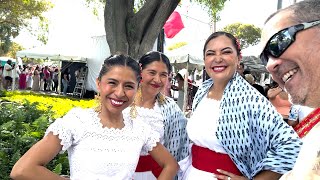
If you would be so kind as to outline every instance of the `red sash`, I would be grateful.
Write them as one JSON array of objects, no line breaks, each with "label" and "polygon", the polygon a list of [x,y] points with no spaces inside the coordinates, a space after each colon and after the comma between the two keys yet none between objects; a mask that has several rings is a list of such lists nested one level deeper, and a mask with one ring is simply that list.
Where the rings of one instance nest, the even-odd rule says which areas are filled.
[{"label": "red sash", "polygon": [[314,110],[303,119],[299,124],[294,127],[295,132],[296,131],[300,138],[303,138],[304,136],[308,134],[308,133],[316,124],[320,122],[320,108],[318,108]]},{"label": "red sash", "polygon": [[158,164],[151,156],[152,155],[148,155],[146,156],[140,156],[137,167],[136,168],[135,172],[143,172],[152,171],[152,173],[157,179],[162,171],[162,169]]},{"label": "red sash", "polygon": [[218,153],[207,148],[202,147],[195,145],[193,145],[191,150],[192,156],[192,165],[197,169],[204,171],[213,173],[218,175],[222,175],[217,170],[217,169],[221,169],[232,173],[237,175],[242,176],[242,174],[238,169],[231,159],[228,154],[226,154]]}]

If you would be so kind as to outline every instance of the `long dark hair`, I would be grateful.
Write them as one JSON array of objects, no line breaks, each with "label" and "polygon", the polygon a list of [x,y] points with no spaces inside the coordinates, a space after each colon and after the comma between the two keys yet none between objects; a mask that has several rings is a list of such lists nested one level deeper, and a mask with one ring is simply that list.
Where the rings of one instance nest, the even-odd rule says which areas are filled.
[{"label": "long dark hair", "polygon": [[160,52],[156,51],[150,51],[145,54],[140,58],[139,63],[141,64],[141,68],[143,69],[149,64],[155,61],[159,61],[163,62],[166,66],[169,74],[170,74],[172,70],[172,66],[171,66],[169,58],[164,54]]},{"label": "long dark hair", "polygon": [[141,72],[140,67],[136,60],[135,60],[129,56],[124,55],[120,54],[122,55],[112,55],[105,59],[101,69],[99,73],[98,80],[100,81],[103,75],[104,75],[113,67],[117,66],[121,66],[130,67],[134,72],[137,78],[137,82],[140,82],[141,78]]}]

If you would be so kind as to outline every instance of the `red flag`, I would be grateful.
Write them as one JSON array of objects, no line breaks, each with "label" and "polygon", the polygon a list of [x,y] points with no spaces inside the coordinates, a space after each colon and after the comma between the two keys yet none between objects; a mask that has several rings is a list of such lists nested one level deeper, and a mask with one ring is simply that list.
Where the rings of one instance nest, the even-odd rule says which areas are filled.
[{"label": "red flag", "polygon": [[164,26],[164,31],[166,35],[167,38],[172,38],[181,31],[184,27],[184,25],[181,18],[180,14],[178,12],[174,11],[170,16],[166,22]]}]

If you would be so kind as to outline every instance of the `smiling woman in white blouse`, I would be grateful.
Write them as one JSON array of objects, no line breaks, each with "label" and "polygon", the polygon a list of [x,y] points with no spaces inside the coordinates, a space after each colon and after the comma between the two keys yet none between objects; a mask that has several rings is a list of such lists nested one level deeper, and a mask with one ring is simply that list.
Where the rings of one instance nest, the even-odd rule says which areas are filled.
[{"label": "smiling woman in white blouse", "polygon": [[[161,93],[167,82],[172,69],[170,62],[167,56],[160,52],[156,51],[146,52],[140,59],[139,62],[142,70],[141,75],[141,83],[133,104],[124,111],[125,116],[128,116],[134,120],[132,121],[141,120],[150,125],[152,129],[158,133],[160,137],[160,143],[164,145],[173,156],[178,161],[187,156],[188,150],[187,135],[185,129],[187,121],[181,110],[173,99],[167,97]],[[136,180],[151,180],[159,178],[159,175],[161,171],[161,167],[149,153],[147,150],[142,150],[134,178]]]},{"label": "smiling woman in white blouse", "polygon": [[140,79],[140,68],[137,62],[128,56],[120,55],[111,56],[105,60],[97,80],[97,88],[100,94],[99,99],[100,105],[94,109],[85,109],[75,108],[70,111],[62,118],[60,118],[50,125],[45,134],[44,138],[37,143],[20,158],[14,166],[11,173],[11,178],[19,180],[56,179],[66,179],[46,169],[45,165],[51,160],[60,152],[68,151],[68,155],[70,167],[70,179],[81,180],[98,180],[112,179],[131,180],[138,162],[139,156],[142,149],[148,152],[162,168],[159,179],[171,179],[175,176],[178,169],[178,164],[172,156],[159,141],[159,134],[153,131],[150,126],[139,120],[134,121],[122,115],[122,111],[132,103],[137,90]]}]

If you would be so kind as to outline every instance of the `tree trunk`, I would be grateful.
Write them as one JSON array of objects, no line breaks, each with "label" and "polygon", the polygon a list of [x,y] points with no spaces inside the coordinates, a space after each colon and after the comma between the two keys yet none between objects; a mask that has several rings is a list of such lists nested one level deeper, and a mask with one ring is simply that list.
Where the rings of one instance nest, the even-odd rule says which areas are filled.
[{"label": "tree trunk", "polygon": [[104,16],[105,20],[105,28],[107,41],[109,45],[111,54],[122,53],[127,54],[136,59],[138,59],[142,55],[152,49],[157,38],[163,26],[168,18],[177,6],[180,0],[147,0],[143,6],[138,12],[134,13],[134,0],[107,0],[106,3]]}]

